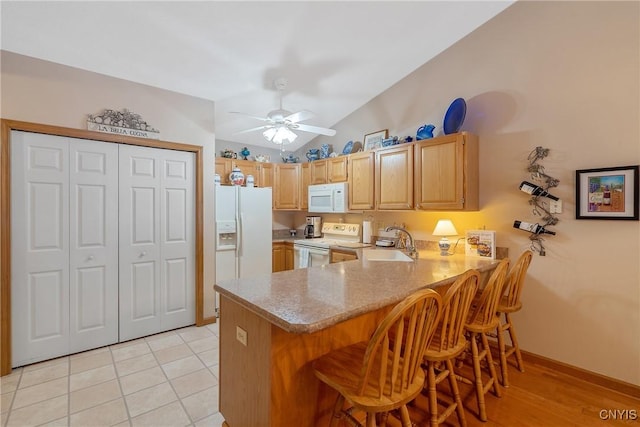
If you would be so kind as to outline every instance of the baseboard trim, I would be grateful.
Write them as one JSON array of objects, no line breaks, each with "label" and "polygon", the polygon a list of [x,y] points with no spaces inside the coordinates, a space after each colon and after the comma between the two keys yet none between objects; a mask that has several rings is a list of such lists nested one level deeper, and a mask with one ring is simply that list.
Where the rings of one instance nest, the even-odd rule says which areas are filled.
[{"label": "baseboard trim", "polygon": [[636,398],[640,398],[640,386],[639,386],[599,374],[558,361],[521,350],[521,353],[525,362],[531,363],[546,367],[554,370],[583,380]]}]

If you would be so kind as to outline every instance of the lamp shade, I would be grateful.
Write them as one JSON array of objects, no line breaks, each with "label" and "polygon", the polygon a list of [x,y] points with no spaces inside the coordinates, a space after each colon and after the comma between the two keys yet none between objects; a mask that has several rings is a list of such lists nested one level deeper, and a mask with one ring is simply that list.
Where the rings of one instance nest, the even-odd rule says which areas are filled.
[{"label": "lamp shade", "polygon": [[443,219],[438,221],[434,230],[433,233],[434,236],[452,236],[459,235],[453,224],[451,220]]},{"label": "lamp shade", "polygon": [[267,129],[263,132],[263,136],[269,141],[278,144],[285,144],[292,143],[297,137],[297,135],[284,125],[281,125],[276,127]]}]

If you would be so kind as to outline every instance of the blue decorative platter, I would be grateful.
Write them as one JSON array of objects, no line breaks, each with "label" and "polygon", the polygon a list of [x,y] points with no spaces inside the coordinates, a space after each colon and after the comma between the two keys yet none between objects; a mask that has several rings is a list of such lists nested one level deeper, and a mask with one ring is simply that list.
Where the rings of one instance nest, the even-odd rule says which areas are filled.
[{"label": "blue decorative platter", "polygon": [[466,114],[466,101],[462,98],[457,98],[452,102],[447,111],[445,115],[444,120],[443,128],[444,134],[448,134],[455,133],[459,131],[464,121]]},{"label": "blue decorative platter", "polygon": [[342,152],[343,155],[347,155],[351,153],[353,146],[353,141],[349,141],[345,146]]}]

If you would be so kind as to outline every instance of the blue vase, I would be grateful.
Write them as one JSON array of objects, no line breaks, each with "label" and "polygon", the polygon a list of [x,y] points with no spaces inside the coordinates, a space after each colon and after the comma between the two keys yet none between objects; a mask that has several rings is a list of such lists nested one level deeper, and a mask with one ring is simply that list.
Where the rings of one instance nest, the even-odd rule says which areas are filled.
[{"label": "blue vase", "polygon": [[325,159],[329,157],[329,146],[328,144],[324,144],[321,146],[320,157],[320,158]]},{"label": "blue vase", "polygon": [[422,140],[426,139],[433,138],[433,131],[435,128],[435,126],[431,124],[427,124],[429,125],[424,125],[420,127],[417,131],[416,140]]}]

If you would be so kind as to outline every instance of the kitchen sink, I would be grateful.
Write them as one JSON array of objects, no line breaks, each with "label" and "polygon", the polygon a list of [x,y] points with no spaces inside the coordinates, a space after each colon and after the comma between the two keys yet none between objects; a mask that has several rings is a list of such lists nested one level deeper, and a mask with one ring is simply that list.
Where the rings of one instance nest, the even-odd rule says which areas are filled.
[{"label": "kitchen sink", "polygon": [[372,249],[363,249],[363,256],[364,260],[371,261],[392,261],[409,262],[414,260],[399,250]]}]

